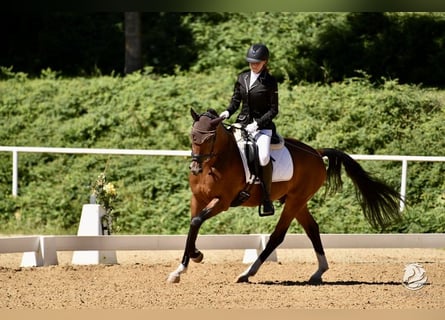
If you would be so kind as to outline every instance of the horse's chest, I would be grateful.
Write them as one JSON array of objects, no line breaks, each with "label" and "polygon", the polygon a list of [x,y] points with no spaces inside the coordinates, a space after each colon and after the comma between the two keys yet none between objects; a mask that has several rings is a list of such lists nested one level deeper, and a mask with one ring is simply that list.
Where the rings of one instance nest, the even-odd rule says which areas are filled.
[{"label": "horse's chest", "polygon": [[219,175],[215,174],[207,174],[202,176],[197,179],[191,181],[191,189],[194,194],[202,194],[209,195],[218,194],[221,192],[221,188],[227,185],[223,178]]}]

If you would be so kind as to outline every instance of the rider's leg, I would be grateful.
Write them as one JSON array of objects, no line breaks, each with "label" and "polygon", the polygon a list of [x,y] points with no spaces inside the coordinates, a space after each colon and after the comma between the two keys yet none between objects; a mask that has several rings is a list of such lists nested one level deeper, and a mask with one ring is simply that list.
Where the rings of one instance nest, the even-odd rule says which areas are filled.
[{"label": "rider's leg", "polygon": [[272,179],[272,170],[273,172],[272,162],[270,158],[270,144],[271,140],[272,130],[261,130],[261,134],[258,135],[257,140],[258,152],[259,156],[259,160],[261,168],[261,179],[264,185],[263,206],[263,214],[274,214],[274,209],[272,201],[270,200]]}]

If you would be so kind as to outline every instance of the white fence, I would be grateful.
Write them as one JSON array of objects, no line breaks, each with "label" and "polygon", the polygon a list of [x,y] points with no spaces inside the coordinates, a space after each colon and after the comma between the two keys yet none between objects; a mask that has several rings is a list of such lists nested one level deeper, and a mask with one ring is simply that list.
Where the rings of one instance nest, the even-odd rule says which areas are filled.
[{"label": "white fence", "polygon": [[[46,236],[6,237],[0,238],[0,254],[34,252],[41,265],[57,264],[57,251],[117,250],[184,250],[186,235],[150,235],[148,236]],[[321,234],[322,240],[326,248],[445,248],[445,234]],[[0,151],[12,152],[12,196],[18,196],[18,153],[53,153],[78,154],[129,155],[158,156],[189,156],[191,151],[157,150],[115,149],[61,148],[0,146]],[[268,239],[267,235],[199,235],[197,245],[202,249],[226,249],[262,250]],[[445,157],[378,155],[350,155],[357,160],[402,161],[402,167],[400,193],[405,199],[408,161],[445,162]],[[288,234],[279,248],[311,248],[312,246],[305,234]],[[405,209],[402,201],[401,210]]]},{"label": "white fence", "polygon": [[[8,152],[12,152],[12,195],[17,197],[18,191],[18,165],[19,153],[53,153],[76,154],[92,154],[115,155],[133,155],[156,156],[190,156],[190,151],[166,150],[153,150],[131,149],[110,149],[76,148],[64,148],[42,147],[28,147],[6,146],[0,146],[0,151]],[[351,157],[357,160],[402,161],[402,166],[400,192],[403,200],[405,199],[406,193],[406,186],[408,167],[408,161],[427,162],[445,162],[445,156],[414,156],[392,155],[351,155]],[[404,202],[401,200],[400,207],[402,212],[404,208]]]},{"label": "white fence", "polygon": [[190,156],[191,152],[189,151],[165,150],[153,150],[131,149],[108,149],[86,148],[66,148],[44,147],[28,147],[6,146],[0,146],[0,152],[12,152],[12,196],[18,196],[18,165],[19,153],[51,153],[74,154],[90,154],[113,155],[132,155],[155,156]]},{"label": "white fence", "polygon": [[[38,266],[58,265],[57,251],[77,251],[99,250],[103,251],[152,250],[183,250],[187,235],[147,235],[143,236],[121,235],[110,236],[38,236],[6,237],[0,238],[0,254],[13,253],[35,252]],[[322,234],[321,237],[325,248],[445,248],[445,234]],[[269,236],[262,234],[250,234],[246,235],[200,235],[197,240],[197,247],[204,250],[255,250],[260,251],[264,249]],[[305,234],[288,234],[278,249],[312,248],[310,241]]]}]

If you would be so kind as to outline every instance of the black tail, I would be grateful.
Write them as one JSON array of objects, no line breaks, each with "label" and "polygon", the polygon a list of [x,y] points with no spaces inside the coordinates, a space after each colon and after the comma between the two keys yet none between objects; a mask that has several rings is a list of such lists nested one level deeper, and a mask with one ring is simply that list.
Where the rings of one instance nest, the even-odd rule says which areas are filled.
[{"label": "black tail", "polygon": [[327,157],[329,161],[327,173],[327,190],[331,192],[335,192],[342,188],[341,170],[342,163],[347,174],[353,182],[356,188],[356,196],[362,208],[365,217],[372,226],[377,229],[383,229],[392,223],[401,219],[400,202],[402,198],[400,194],[392,188],[381,181],[373,177],[360,166],[361,165],[345,153],[339,150],[326,148],[319,150],[321,155]]}]

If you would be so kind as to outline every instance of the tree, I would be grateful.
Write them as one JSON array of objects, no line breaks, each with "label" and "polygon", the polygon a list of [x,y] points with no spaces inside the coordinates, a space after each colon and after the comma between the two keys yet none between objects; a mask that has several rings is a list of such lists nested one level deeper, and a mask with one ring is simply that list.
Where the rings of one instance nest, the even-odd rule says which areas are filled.
[{"label": "tree", "polygon": [[125,15],[125,64],[124,73],[127,74],[137,70],[141,69],[142,65],[141,48],[141,20],[139,12],[126,12]]}]

